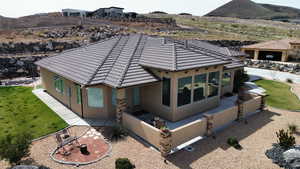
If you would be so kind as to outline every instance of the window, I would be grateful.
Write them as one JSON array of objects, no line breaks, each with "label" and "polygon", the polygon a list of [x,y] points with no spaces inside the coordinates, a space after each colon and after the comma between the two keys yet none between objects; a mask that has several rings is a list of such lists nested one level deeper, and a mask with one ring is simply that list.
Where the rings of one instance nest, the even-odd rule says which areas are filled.
[{"label": "window", "polygon": [[81,89],[80,85],[76,85],[76,89],[77,99],[77,104],[81,104],[82,100],[81,99]]},{"label": "window", "polygon": [[192,103],[191,102],[191,95],[192,81],[192,77],[184,77],[186,78],[182,78],[178,79],[178,94],[177,103],[178,107],[181,106],[188,104]]},{"label": "window", "polygon": [[205,99],[205,91],[207,79],[207,75],[206,74],[202,74],[200,75],[196,75],[194,78],[194,100],[195,102],[198,101]]},{"label": "window", "polygon": [[88,106],[91,107],[95,108],[99,108],[103,107],[104,102],[103,97],[103,89],[99,88],[87,88],[88,98]]},{"label": "window", "polygon": [[54,76],[54,86],[56,91],[63,94],[64,92],[64,82],[62,78],[58,76]]},{"label": "window", "polygon": [[210,97],[217,96],[219,93],[219,89],[220,73],[218,72],[211,72],[209,73],[208,86],[208,97]]},{"label": "window", "polygon": [[112,88],[112,105],[116,106],[117,104],[117,92],[116,88]]},{"label": "window", "polygon": [[134,88],[133,89],[133,105],[135,106],[140,105],[140,91],[138,87]]},{"label": "window", "polygon": [[163,78],[162,89],[162,104],[166,106],[170,106],[171,86],[171,80],[168,78]]},{"label": "window", "polygon": [[231,72],[225,72],[223,73],[222,82],[222,86],[227,86],[231,84]]}]

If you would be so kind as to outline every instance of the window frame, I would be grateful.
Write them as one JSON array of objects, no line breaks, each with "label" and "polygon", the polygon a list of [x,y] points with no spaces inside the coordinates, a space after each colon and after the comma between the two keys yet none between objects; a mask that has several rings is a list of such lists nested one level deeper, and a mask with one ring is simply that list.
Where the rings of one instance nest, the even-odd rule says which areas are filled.
[{"label": "window frame", "polygon": [[[165,77],[163,77],[162,82],[162,90],[161,88],[162,94],[161,98],[162,100],[162,105],[168,107],[172,106],[171,105],[171,78]],[[165,99],[164,100],[165,95],[164,97],[164,84],[165,80],[167,80],[169,84],[168,83],[169,87],[168,96],[165,96],[167,97],[166,99],[168,99],[167,103],[168,102],[166,105],[164,102]]]},{"label": "window frame", "polygon": [[54,84],[54,88],[56,92],[63,94],[64,94],[64,87],[65,87],[63,78],[57,75],[54,75],[53,80]]},{"label": "window frame", "polygon": [[[87,93],[88,107],[93,108],[104,108],[104,98],[105,100],[104,95],[104,90],[102,88],[98,88],[94,87],[96,88],[87,88]],[[100,95],[99,102],[94,102],[99,104],[95,105],[92,105],[90,94],[89,91],[90,93],[92,89],[95,90],[97,89],[99,92],[100,90],[99,97]],[[97,96],[93,96],[95,97]],[[95,99],[97,98],[93,98]]]},{"label": "window frame", "polygon": [[[220,95],[220,85],[221,81],[220,77],[221,71],[211,71],[213,72],[208,72],[208,76],[207,87],[207,98],[211,98],[216,97]],[[218,81],[217,94],[215,95],[210,96],[209,93],[210,78],[210,74],[212,74],[213,73],[218,73]]]},{"label": "window frame", "polygon": [[76,97],[77,95],[76,102],[78,104],[82,104],[82,95],[81,86],[77,84],[75,85],[76,91]]},{"label": "window frame", "polygon": [[[194,77],[193,80],[193,94],[192,94],[193,96],[192,101],[193,99],[193,103],[201,102],[206,100],[207,98],[207,93],[208,77],[208,73],[206,72],[207,73],[196,74],[192,77]],[[204,95],[203,99],[197,100],[195,100],[195,86],[196,76],[202,76],[204,75],[205,77],[205,82],[203,92],[203,97]]]},{"label": "window frame", "polygon": [[[222,87],[226,87],[231,85],[232,79],[232,72],[223,72],[222,75]],[[225,73],[229,73],[230,74],[229,83],[228,83],[224,85],[224,82],[223,84],[224,80],[223,81]]]},{"label": "window frame", "polygon": [[[193,98],[192,100],[193,92],[193,75],[189,76],[187,76],[178,78],[177,81],[177,104],[176,102],[177,107],[181,107],[189,105],[193,103]],[[187,79],[189,78],[191,79],[190,86],[191,86],[190,93],[190,97],[189,102],[185,104],[179,105],[179,81],[182,79]]]}]

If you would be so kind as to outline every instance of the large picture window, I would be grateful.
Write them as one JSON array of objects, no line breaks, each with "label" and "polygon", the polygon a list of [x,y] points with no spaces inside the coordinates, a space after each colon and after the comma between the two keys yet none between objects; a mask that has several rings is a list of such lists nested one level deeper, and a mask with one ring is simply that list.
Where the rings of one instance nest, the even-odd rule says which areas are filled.
[{"label": "large picture window", "polygon": [[87,88],[88,98],[88,105],[89,107],[98,108],[102,108],[104,104],[103,95],[103,89],[101,88]]},{"label": "large picture window", "polygon": [[222,86],[227,86],[231,84],[231,72],[225,72],[223,73],[222,82]]},{"label": "large picture window", "polygon": [[220,77],[220,73],[218,72],[211,72],[209,73],[208,86],[208,97],[213,97],[218,95],[219,93],[219,89]]},{"label": "large picture window", "polygon": [[196,75],[194,78],[194,100],[195,102],[198,101],[205,99],[205,90],[206,86],[207,76],[206,74],[202,74],[200,75]]},{"label": "large picture window", "polygon": [[178,90],[177,103],[178,107],[181,106],[188,104],[192,103],[191,102],[191,97],[192,81],[192,77],[186,77],[178,79]]},{"label": "large picture window", "polygon": [[162,91],[163,95],[162,96],[162,104],[166,106],[170,106],[170,102],[171,86],[171,80],[168,78],[163,78]]},{"label": "large picture window", "polygon": [[62,78],[58,76],[54,76],[54,86],[56,91],[60,93],[64,93],[64,82]]}]

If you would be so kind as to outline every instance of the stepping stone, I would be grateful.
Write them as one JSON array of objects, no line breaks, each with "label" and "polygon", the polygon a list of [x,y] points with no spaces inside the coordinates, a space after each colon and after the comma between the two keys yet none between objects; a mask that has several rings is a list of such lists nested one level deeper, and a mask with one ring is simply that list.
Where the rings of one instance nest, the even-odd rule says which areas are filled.
[{"label": "stepping stone", "polygon": [[84,134],[83,138],[87,138],[89,136],[85,135]]},{"label": "stepping stone", "polygon": [[92,133],[93,132],[97,131],[95,129],[91,129]]},{"label": "stepping stone", "polygon": [[94,140],[99,139],[99,138],[100,137],[96,136],[95,135]]}]

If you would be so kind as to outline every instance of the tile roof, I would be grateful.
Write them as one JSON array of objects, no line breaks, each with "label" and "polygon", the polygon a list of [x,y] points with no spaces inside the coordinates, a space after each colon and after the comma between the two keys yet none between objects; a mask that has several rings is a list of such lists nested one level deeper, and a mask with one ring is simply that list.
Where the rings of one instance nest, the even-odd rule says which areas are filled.
[{"label": "tile roof", "polygon": [[172,71],[176,71],[218,65],[222,65],[234,67],[240,67],[244,65],[237,64],[236,59],[227,54],[221,52],[219,48],[214,46],[206,47],[207,44],[195,41],[190,41],[187,48],[183,41],[178,41],[157,37],[152,37],[145,35],[136,34],[122,35],[118,36],[82,47],[66,51],[54,56],[46,58],[36,62],[37,65],[82,85],[92,85],[103,84],[118,88],[131,86],[159,81],[160,79],[153,74],[147,67],[162,69]]},{"label": "tile roof", "polygon": [[291,49],[291,43],[300,43],[300,40],[298,39],[291,38],[287,39],[275,40],[259,43],[255,44],[246,46],[244,46],[241,48],[248,49],[261,49],[278,50],[287,50]]}]

